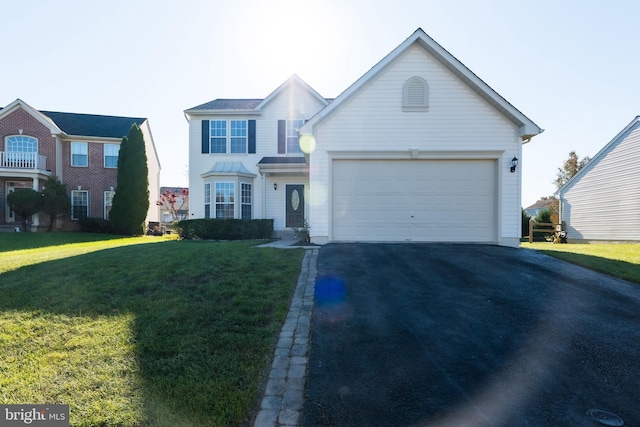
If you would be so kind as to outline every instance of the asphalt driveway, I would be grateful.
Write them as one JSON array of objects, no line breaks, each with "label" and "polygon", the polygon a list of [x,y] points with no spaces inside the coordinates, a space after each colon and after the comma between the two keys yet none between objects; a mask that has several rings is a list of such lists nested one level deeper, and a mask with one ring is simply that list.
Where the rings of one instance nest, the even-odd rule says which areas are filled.
[{"label": "asphalt driveway", "polygon": [[436,244],[330,244],[321,248],[315,294],[315,307],[302,426],[591,426],[619,424],[615,414],[628,426],[640,426],[640,287],[529,250],[481,245]]}]

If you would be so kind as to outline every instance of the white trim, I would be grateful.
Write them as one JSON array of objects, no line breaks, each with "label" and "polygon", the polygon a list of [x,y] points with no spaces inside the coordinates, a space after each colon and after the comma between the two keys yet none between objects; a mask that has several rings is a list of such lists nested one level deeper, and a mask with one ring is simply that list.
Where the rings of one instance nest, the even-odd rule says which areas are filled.
[{"label": "white trim", "polygon": [[504,150],[490,150],[468,151],[442,151],[420,150],[411,149],[402,151],[337,151],[331,150],[327,152],[330,161],[336,159],[350,159],[354,160],[377,159],[389,160],[402,159],[445,159],[449,160],[464,159],[500,159],[505,152]]},{"label": "white trim", "polygon": [[63,141],[74,142],[84,142],[88,141],[96,143],[120,144],[123,138],[107,137],[89,136],[75,135],[71,136],[66,134],[62,139]]},{"label": "white trim", "polygon": [[66,135],[66,133],[59,128],[50,118],[32,107],[25,102],[18,98],[0,111],[0,119],[8,115],[19,108],[21,108],[33,117],[50,130],[52,136],[59,135]]},{"label": "white trim", "polygon": [[503,158],[505,150],[452,151],[435,151],[410,149],[402,151],[341,151],[331,150],[327,151],[328,158],[327,171],[329,179],[327,192],[328,196],[327,201],[328,214],[327,223],[327,236],[314,236],[313,243],[324,244],[334,241],[333,230],[333,192],[334,160],[404,160],[408,159],[417,160],[496,160],[496,174],[495,178],[497,185],[496,191],[495,210],[497,214],[494,225],[496,234],[495,238],[497,244],[503,244],[502,231],[502,223],[503,215],[501,206],[503,201],[503,179],[505,164]]}]

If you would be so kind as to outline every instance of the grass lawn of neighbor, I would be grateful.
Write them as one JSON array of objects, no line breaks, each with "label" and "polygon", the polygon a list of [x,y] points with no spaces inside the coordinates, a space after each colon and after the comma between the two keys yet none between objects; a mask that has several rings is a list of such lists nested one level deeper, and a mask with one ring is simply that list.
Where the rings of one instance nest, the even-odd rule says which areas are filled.
[{"label": "grass lawn of neighbor", "polygon": [[640,284],[640,244],[612,243],[580,244],[553,244],[546,242],[538,243],[521,243],[520,248],[533,249],[554,257],[603,273],[622,279]]},{"label": "grass lawn of neighbor", "polygon": [[120,238],[115,236],[77,233],[0,233],[0,404],[40,404],[51,403],[69,404],[71,426],[247,426],[259,402],[261,390],[269,370],[274,347],[296,283],[304,251],[254,247],[258,242],[177,241],[161,237]]}]

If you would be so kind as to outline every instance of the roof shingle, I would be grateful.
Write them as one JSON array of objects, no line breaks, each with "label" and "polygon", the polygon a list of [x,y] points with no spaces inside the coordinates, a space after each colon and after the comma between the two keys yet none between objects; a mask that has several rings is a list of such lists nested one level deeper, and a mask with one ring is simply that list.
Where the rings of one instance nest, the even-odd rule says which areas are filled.
[{"label": "roof shingle", "polygon": [[128,135],[131,127],[135,122],[139,127],[147,118],[137,118],[114,116],[108,116],[87,114],[41,111],[41,113],[48,117],[63,131],[69,135],[98,137],[117,138],[121,138]]},{"label": "roof shingle", "polygon": [[199,105],[190,109],[191,110],[250,110],[255,108],[263,99],[217,99],[212,101]]}]

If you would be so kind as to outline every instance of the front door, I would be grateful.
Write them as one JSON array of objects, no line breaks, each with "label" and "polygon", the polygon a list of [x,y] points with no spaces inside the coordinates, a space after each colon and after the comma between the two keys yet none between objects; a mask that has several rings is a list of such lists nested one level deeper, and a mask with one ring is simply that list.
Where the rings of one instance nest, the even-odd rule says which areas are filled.
[{"label": "front door", "polygon": [[304,223],[304,185],[286,185],[286,227],[303,227]]}]

